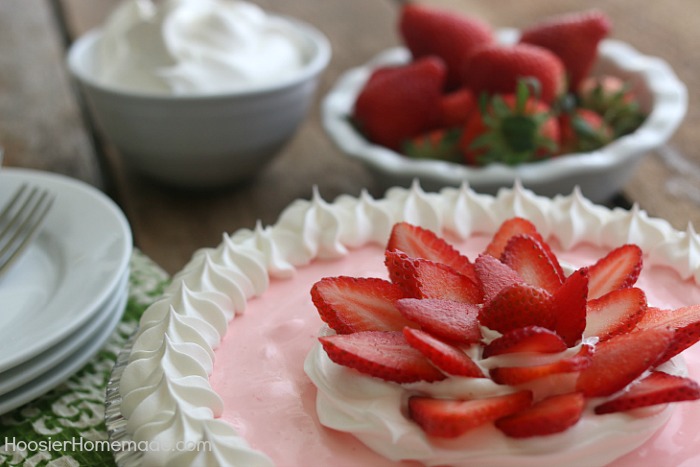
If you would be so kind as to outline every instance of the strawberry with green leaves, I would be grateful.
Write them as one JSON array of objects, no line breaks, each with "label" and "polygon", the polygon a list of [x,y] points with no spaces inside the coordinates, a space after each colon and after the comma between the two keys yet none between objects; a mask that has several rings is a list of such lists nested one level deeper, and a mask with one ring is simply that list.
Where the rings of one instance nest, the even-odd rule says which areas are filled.
[{"label": "strawberry with green leaves", "polygon": [[609,75],[592,76],[583,80],[576,91],[579,104],[582,108],[588,109],[598,114],[610,127],[614,137],[618,137],[630,133],[640,126],[646,117],[646,113],[642,109],[639,100],[631,88],[630,84],[615,76]]},{"label": "strawberry with green leaves", "polygon": [[600,114],[590,109],[578,107],[568,112],[561,113],[559,116],[560,134],[560,153],[567,154],[591,152],[604,146],[613,140],[613,129],[604,119]]},{"label": "strawberry with green leaves", "polygon": [[403,141],[401,145],[401,154],[414,159],[421,159],[440,160],[450,162],[459,163],[463,160],[459,144],[462,132],[462,128],[471,114],[479,109],[474,95],[470,90],[464,88],[445,94],[440,97],[438,119],[435,128]]},{"label": "strawberry with green leaves", "polygon": [[440,128],[426,132],[404,141],[401,146],[401,153],[406,156],[413,159],[423,159],[438,160],[457,163],[461,162],[462,156],[459,146],[459,142],[461,137],[461,130],[453,128]]},{"label": "strawberry with green leaves", "polygon": [[445,81],[446,71],[444,63],[437,57],[426,57],[407,64],[388,68],[381,68],[372,74],[356,99],[353,111],[353,118],[360,131],[371,141],[395,150],[399,150],[402,142],[433,128],[439,117],[440,108],[439,103]]},{"label": "strawberry with green leaves", "polygon": [[558,57],[565,67],[568,78],[568,88],[572,91],[577,90],[582,80],[588,76],[593,65],[597,58],[599,42],[609,35],[612,23],[605,13],[595,10],[590,11],[570,13],[550,18],[523,30],[520,39],[520,43],[538,46],[548,49]]},{"label": "strawberry with green leaves", "polygon": [[476,18],[432,6],[409,2],[404,5],[400,13],[398,28],[403,42],[410,51],[414,59],[430,56],[438,56],[444,61],[447,67],[447,89],[453,89],[461,85],[461,71],[463,64],[471,54],[475,48],[483,44],[490,43],[494,40],[492,28],[486,23]]},{"label": "strawberry with green leaves", "polygon": [[472,114],[464,128],[460,143],[466,165],[479,166],[495,163],[510,165],[536,161],[555,156],[559,150],[560,129],[558,121],[547,104],[531,96],[526,84],[521,80],[516,94],[494,95],[483,105],[480,112]]}]

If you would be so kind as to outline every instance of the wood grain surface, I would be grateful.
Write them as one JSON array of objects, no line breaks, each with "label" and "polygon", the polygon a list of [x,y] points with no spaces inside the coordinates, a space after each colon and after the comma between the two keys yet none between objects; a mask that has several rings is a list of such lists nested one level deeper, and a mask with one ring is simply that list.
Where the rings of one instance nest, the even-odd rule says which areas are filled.
[{"label": "wood grain surface", "polygon": [[[55,12],[63,13],[69,40],[102,23],[117,1],[111,0],[1,0],[0,5],[0,144],[6,147],[5,165],[36,168],[67,174],[105,189],[123,208],[130,220],[137,246],[170,273],[179,271],[197,248],[216,246],[224,232],[253,227],[258,219],[264,224],[273,223],[283,208],[296,198],[310,198],[314,185],[328,201],[343,193],[358,195],[363,188],[379,197],[379,185],[363,167],[346,159],[325,134],[320,124],[318,102],[343,71],[366,61],[381,50],[400,43],[396,32],[397,0],[333,0],[255,1],[268,11],[293,16],[315,25],[330,38],[334,54],[324,75],[312,113],[291,142],[256,179],[224,190],[191,192],[162,187],[124,168],[116,151],[98,134],[94,145],[89,125],[84,123],[64,66],[60,22],[56,21]],[[700,136],[695,130],[700,116],[698,112],[700,65],[696,44],[700,43],[700,29],[695,25],[700,14],[700,1],[672,0],[661,2],[641,2],[633,0],[598,0],[583,2],[572,0],[502,0],[487,2],[480,0],[425,0],[429,3],[477,15],[497,26],[523,27],[545,16],[592,7],[607,11],[614,23],[613,37],[629,42],[643,53],[664,57],[690,89],[689,114],[669,145],[686,157],[680,162],[650,153],[624,191],[624,196],[650,213],[667,219],[676,227],[684,230],[689,221],[700,227],[700,197],[691,189],[700,185],[692,176],[694,170],[700,173]]]}]

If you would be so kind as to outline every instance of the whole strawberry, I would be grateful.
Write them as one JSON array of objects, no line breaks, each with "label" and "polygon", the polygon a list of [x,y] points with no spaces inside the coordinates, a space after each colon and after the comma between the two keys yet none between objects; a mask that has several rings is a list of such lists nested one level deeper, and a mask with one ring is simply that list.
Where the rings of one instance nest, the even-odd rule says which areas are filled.
[{"label": "whole strawberry", "polygon": [[480,166],[495,162],[511,165],[535,161],[555,156],[558,151],[560,132],[558,121],[547,104],[530,96],[525,83],[521,81],[516,94],[494,95],[483,107],[480,112],[473,112],[464,128],[460,144],[466,164]]},{"label": "whole strawberry", "polygon": [[414,159],[425,159],[440,160],[458,163],[462,161],[462,157],[459,145],[459,141],[461,137],[461,131],[456,128],[438,128],[404,141],[401,147],[401,154]]},{"label": "whole strawberry", "polygon": [[577,90],[577,95],[580,105],[585,108],[590,109],[600,114],[603,118],[612,128],[616,137],[632,132],[639,127],[646,117],[645,112],[642,111],[639,100],[632,90],[630,84],[615,76],[603,75],[584,79]]},{"label": "whole strawberry", "polygon": [[520,43],[531,44],[546,48],[556,54],[562,60],[567,72],[570,91],[575,91],[583,79],[587,77],[597,57],[599,42],[607,36],[611,28],[611,21],[603,12],[596,10],[562,15],[544,21],[523,30],[520,39]]},{"label": "whole strawberry", "polygon": [[593,151],[605,145],[611,141],[613,137],[613,132],[611,128],[601,115],[589,109],[583,108],[576,108],[569,112],[564,113],[559,116],[560,131],[561,135],[560,142],[560,152],[563,154]]},{"label": "whole strawberry", "polygon": [[353,112],[353,118],[362,133],[371,141],[395,150],[399,149],[403,141],[426,131],[436,123],[440,114],[440,98],[445,79],[446,70],[443,62],[438,57],[426,57],[405,65],[380,69],[374,72],[358,95]]},{"label": "whole strawberry", "polygon": [[451,89],[457,87],[460,83],[461,68],[464,62],[476,47],[493,41],[493,35],[492,28],[481,20],[454,12],[429,6],[412,3],[408,3],[401,10],[399,20],[399,32],[404,43],[411,53],[414,59],[430,55],[440,56],[445,62],[448,70],[447,87]]},{"label": "whole strawberry", "polygon": [[564,68],[559,58],[549,51],[543,48],[526,44],[504,45],[495,43],[479,47],[463,65],[463,84],[477,96],[482,93],[497,94],[506,94],[515,93],[518,82],[524,78],[530,78],[538,82],[538,97],[547,104],[553,102],[555,98],[561,94],[565,87],[565,77]]}]

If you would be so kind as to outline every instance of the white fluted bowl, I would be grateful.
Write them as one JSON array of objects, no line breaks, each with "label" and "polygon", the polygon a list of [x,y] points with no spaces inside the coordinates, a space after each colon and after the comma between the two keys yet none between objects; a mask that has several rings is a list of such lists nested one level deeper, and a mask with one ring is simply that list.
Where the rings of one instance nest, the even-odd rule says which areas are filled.
[{"label": "white fluted bowl", "polygon": [[[494,194],[500,187],[511,186],[516,180],[539,194],[549,196],[569,193],[578,185],[584,195],[595,202],[605,201],[620,191],[632,176],[640,161],[653,150],[666,143],[681,123],[687,110],[687,89],[663,59],[644,55],[629,45],[618,40],[606,39],[600,43],[598,62],[594,70],[594,74],[613,74],[631,82],[649,116],[637,130],[616,140],[594,152],[563,155],[549,160],[512,166],[493,164],[479,168],[441,161],[410,159],[390,149],[370,142],[354,128],[349,119],[357,96],[374,69],[387,65],[406,63],[410,58],[410,53],[404,48],[389,49],[362,66],[346,71],[337,81],[322,102],[322,117],[325,130],[338,147],[349,157],[361,162],[375,174],[380,182],[387,185],[408,186],[416,178],[429,190],[436,190],[444,186],[457,186],[466,181],[476,191]],[[499,39],[504,42],[513,42],[519,34],[515,29],[499,30]]]}]

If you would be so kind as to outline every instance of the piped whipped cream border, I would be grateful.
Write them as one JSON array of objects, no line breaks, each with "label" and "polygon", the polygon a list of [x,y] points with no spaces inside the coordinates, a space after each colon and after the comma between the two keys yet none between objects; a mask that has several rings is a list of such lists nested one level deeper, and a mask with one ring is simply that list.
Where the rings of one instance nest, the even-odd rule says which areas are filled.
[{"label": "piped whipped cream border", "polygon": [[[258,223],[254,229],[243,229],[225,237],[218,246],[197,251],[189,263],[174,278],[162,297],[144,312],[125,368],[119,382],[122,415],[127,419],[126,430],[133,441],[157,443],[162,449],[144,451],[140,465],[163,465],[167,464],[272,466],[273,462],[263,453],[251,448],[233,426],[218,418],[223,410],[222,400],[208,381],[213,367],[214,352],[235,316],[244,312],[248,299],[266,292],[271,278],[291,278],[297,269],[316,259],[342,258],[353,248],[372,243],[384,246],[395,222],[406,221],[437,231],[448,231],[463,240],[476,233],[491,234],[505,220],[514,216],[522,216],[532,221],[545,238],[556,238],[565,250],[584,242],[608,248],[634,242],[644,250],[646,265],[664,265],[676,270],[682,278],[700,283],[700,237],[690,224],[684,233],[674,229],[667,221],[651,217],[636,205],[630,210],[605,208],[588,201],[577,188],[570,195],[547,198],[539,196],[516,183],[512,189],[500,189],[496,196],[477,194],[465,184],[458,188],[448,187],[437,193],[427,193],[415,181],[410,189],[391,188],[382,199],[374,199],[365,191],[358,197],[343,195],[331,203],[324,201],[315,188],[311,200],[297,200],[286,209],[274,225],[265,227]],[[182,451],[165,449],[179,442],[189,445],[206,442],[210,449]]]}]

